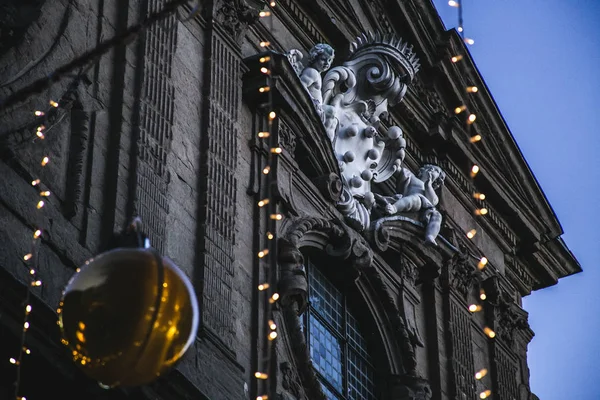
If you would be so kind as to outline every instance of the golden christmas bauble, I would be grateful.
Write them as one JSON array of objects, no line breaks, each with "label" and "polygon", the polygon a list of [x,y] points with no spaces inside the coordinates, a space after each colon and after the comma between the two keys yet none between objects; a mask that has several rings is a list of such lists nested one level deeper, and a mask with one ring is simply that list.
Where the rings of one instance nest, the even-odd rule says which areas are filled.
[{"label": "golden christmas bauble", "polygon": [[88,376],[109,387],[142,385],[148,383],[169,369],[185,352],[195,339],[199,318],[198,304],[192,285],[182,271],[169,260],[160,256],[155,250],[138,248],[120,248],[102,254],[88,261],[70,281],[65,290],[59,311],[59,320],[64,344],[70,348],[74,360]]}]

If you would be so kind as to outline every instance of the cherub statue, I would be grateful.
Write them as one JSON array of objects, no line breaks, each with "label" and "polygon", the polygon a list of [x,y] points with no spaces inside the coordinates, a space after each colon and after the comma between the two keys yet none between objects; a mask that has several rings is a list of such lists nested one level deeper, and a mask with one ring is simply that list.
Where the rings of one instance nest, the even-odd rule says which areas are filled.
[{"label": "cherub statue", "polygon": [[430,244],[437,245],[435,239],[440,231],[442,218],[441,214],[437,211],[435,207],[439,203],[439,199],[435,191],[443,185],[445,178],[445,174],[440,167],[429,164],[421,166],[416,176],[407,169],[403,167],[399,169],[397,173],[398,177],[396,187],[398,194],[394,196],[388,197],[379,196],[378,199],[384,203],[384,210],[385,214],[390,215],[407,212],[421,212],[420,219],[426,224],[425,229],[425,242]]},{"label": "cherub statue", "polygon": [[327,44],[319,43],[314,46],[309,52],[307,61],[307,65],[303,67],[301,61],[302,55],[298,50],[292,49],[288,54],[288,59],[298,74],[302,83],[309,93],[318,112],[325,123],[325,118],[323,109],[322,82],[321,74],[330,68],[335,55],[334,49]]}]

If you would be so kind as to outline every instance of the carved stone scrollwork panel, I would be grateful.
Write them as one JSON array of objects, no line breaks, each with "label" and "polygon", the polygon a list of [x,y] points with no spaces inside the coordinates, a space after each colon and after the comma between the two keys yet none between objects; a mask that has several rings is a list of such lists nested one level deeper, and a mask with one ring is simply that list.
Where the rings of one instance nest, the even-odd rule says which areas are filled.
[{"label": "carved stone scrollwork panel", "polygon": [[248,27],[248,26],[259,20],[259,10],[247,4],[246,0],[216,0],[214,7],[214,17],[218,24],[238,43]]}]

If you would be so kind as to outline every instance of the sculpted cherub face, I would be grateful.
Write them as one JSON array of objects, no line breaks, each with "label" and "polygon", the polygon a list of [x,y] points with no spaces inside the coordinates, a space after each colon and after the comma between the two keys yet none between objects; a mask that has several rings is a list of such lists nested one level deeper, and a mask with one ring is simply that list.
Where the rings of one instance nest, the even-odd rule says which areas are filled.
[{"label": "sculpted cherub face", "polygon": [[326,44],[321,43],[314,46],[310,51],[308,59],[308,66],[313,68],[320,72],[324,72],[330,68],[334,58],[334,51],[332,47]]},{"label": "sculpted cherub face", "polygon": [[418,178],[424,182],[431,179],[433,189],[436,189],[442,186],[444,182],[445,178],[445,174],[440,167],[430,164],[426,164],[419,169]]}]

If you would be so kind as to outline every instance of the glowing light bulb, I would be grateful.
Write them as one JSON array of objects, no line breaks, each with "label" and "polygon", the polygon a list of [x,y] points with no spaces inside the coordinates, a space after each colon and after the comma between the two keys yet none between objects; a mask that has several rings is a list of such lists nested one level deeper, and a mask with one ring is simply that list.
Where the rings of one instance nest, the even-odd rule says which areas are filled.
[{"label": "glowing light bulb", "polygon": [[35,231],[33,236],[34,238],[35,239],[39,238],[41,236],[42,232],[42,231],[38,229],[38,230]]},{"label": "glowing light bulb", "polygon": [[270,61],[270,56],[264,56],[266,57],[261,57],[259,60],[260,63],[265,63],[269,61]]},{"label": "glowing light bulb", "polygon": [[276,148],[271,148],[271,153],[278,154],[282,153],[282,149],[278,147]]},{"label": "glowing light bulb", "polygon": [[463,59],[463,56],[461,55],[455,55],[457,56],[453,56],[451,59],[452,62],[455,63]]},{"label": "glowing light bulb", "polygon": [[478,264],[478,268],[479,270],[483,270],[488,262],[488,259],[486,257],[482,257],[479,262]]},{"label": "glowing light bulb", "polygon": [[265,87],[260,87],[259,90],[260,93],[264,93],[270,91],[270,87],[268,86],[263,86]]},{"label": "glowing light bulb", "polygon": [[467,232],[466,236],[470,239],[471,239],[476,235],[476,231],[477,230],[473,229],[468,232]]},{"label": "glowing light bulb", "polygon": [[479,171],[480,170],[479,166],[475,165],[474,164],[471,170],[471,177],[475,177],[475,176]]},{"label": "glowing light bulb", "polygon": [[49,103],[51,106],[56,108],[60,106],[59,105],[56,101],[50,100]]},{"label": "glowing light bulb", "polygon": [[268,68],[264,67],[263,67],[260,69],[261,73],[269,75],[267,74],[270,74],[270,70]]},{"label": "glowing light bulb", "polygon": [[459,7],[460,5],[457,1],[453,0],[449,0],[448,3],[449,6],[454,7]]},{"label": "glowing light bulb", "polygon": [[270,45],[270,42],[268,41],[263,41],[258,44],[262,47],[266,47]]},{"label": "glowing light bulb", "polygon": [[263,258],[265,256],[269,253],[269,250],[267,249],[263,249],[265,250],[261,250],[258,254],[258,257],[261,258]]},{"label": "glowing light bulb", "polygon": [[32,258],[32,254],[30,253],[26,254],[23,258],[26,262],[27,261]]},{"label": "glowing light bulb", "polygon": [[482,138],[482,136],[478,134],[476,135],[475,135],[470,138],[470,142],[473,143],[480,141]]},{"label": "glowing light bulb", "polygon": [[269,321],[269,326],[271,330],[275,330],[277,327],[274,321],[272,320]]},{"label": "glowing light bulb", "polygon": [[262,131],[264,132],[259,132],[258,135],[259,138],[268,138],[270,135],[270,133],[266,131]]},{"label": "glowing light bulb", "polygon": [[479,296],[481,300],[486,300],[487,298],[487,296],[484,290],[482,288],[480,291],[480,296]]},{"label": "glowing light bulb", "polygon": [[486,197],[485,194],[479,193],[475,193],[473,194],[474,198],[481,200],[485,200]]},{"label": "glowing light bulb", "polygon": [[267,167],[263,168],[262,172],[266,175],[267,174],[270,172],[270,168],[269,166],[265,166]]},{"label": "glowing light bulb", "polygon": [[36,136],[43,140],[45,139],[45,136],[43,132],[41,131],[37,131],[36,134]]},{"label": "glowing light bulb", "polygon": [[491,390],[487,390],[485,391],[480,393],[479,397],[482,399],[484,399],[488,398],[491,394]]},{"label": "glowing light bulb", "polygon": [[44,112],[42,111],[36,111],[33,113],[37,116],[43,116],[44,114]]},{"label": "glowing light bulb", "polygon": [[488,212],[487,208],[482,208],[477,210],[476,209],[476,214],[479,215],[486,215]]},{"label": "glowing light bulb", "polygon": [[277,336],[277,332],[273,331],[271,333],[270,331],[268,338],[269,336],[269,340],[274,340]]},{"label": "glowing light bulb", "polygon": [[280,214],[271,214],[270,217],[271,219],[278,220],[282,220],[283,218],[284,217]]},{"label": "glowing light bulb", "polygon": [[469,311],[473,313],[480,311],[482,308],[481,306],[474,304],[473,304],[469,306]]},{"label": "glowing light bulb", "polygon": [[268,11],[262,11],[259,13],[259,17],[267,17],[271,15],[272,14]]},{"label": "glowing light bulb", "polygon": [[37,180],[33,180],[31,183],[32,186],[35,186],[40,184],[40,179],[35,179]]},{"label": "glowing light bulb", "polygon": [[272,233],[268,232],[267,233],[267,239],[271,240],[275,237],[274,236]]},{"label": "glowing light bulb", "polygon": [[258,400],[268,400],[268,395],[262,395],[260,396],[259,396],[255,399]]},{"label": "glowing light bulb", "polygon": [[277,6],[276,5],[276,3],[277,2],[274,1],[270,2],[270,6],[273,7]]},{"label": "glowing light bulb", "polygon": [[17,363],[16,359],[15,359],[11,357],[9,360],[10,363],[13,364],[17,364]]},{"label": "glowing light bulb", "polygon": [[47,197],[51,195],[51,192],[49,191],[44,191],[40,192],[40,195],[44,197]]},{"label": "glowing light bulb", "polygon": [[475,86],[470,86],[466,88],[466,91],[470,93],[474,93],[478,92],[478,88]]},{"label": "glowing light bulb", "polygon": [[471,45],[472,45],[476,42],[473,39],[469,38],[465,38],[464,40],[466,44]]},{"label": "glowing light bulb", "polygon": [[474,114],[470,114],[468,118],[468,123],[470,124],[474,123],[476,119],[476,115]]},{"label": "glowing light bulb", "polygon": [[478,380],[479,380],[486,376],[488,371],[486,370],[488,369],[482,369],[475,374],[475,378]]},{"label": "glowing light bulb", "polygon": [[458,27],[458,32],[463,32],[463,27],[461,26]]},{"label": "glowing light bulb", "polygon": [[41,209],[45,205],[44,201],[40,200],[37,204],[36,208],[37,207],[39,209]]},{"label": "glowing light bulb", "polygon": [[276,118],[276,113],[273,111],[271,111],[268,116],[269,116],[269,119],[272,120]]},{"label": "glowing light bulb", "polygon": [[255,375],[256,378],[259,379],[267,379],[268,377],[269,376],[265,373],[261,372],[256,372]]},{"label": "glowing light bulb", "polygon": [[36,273],[34,269],[30,269],[29,271],[30,275],[35,275],[35,273]]},{"label": "glowing light bulb", "polygon": [[30,326],[29,322],[25,322],[23,326],[25,331],[26,330],[27,330]]},{"label": "glowing light bulb", "polygon": [[258,285],[258,290],[261,291],[265,290],[271,286],[267,283],[263,283]]},{"label": "glowing light bulb", "polygon": [[262,206],[269,204],[269,199],[263,199],[258,202],[258,206],[260,207],[264,207]]},{"label": "glowing light bulb", "polygon": [[26,311],[26,313],[30,313],[32,309],[31,305],[27,305],[25,309]]},{"label": "glowing light bulb", "polygon": [[269,301],[271,304],[277,301],[279,298],[280,297],[278,293],[274,293],[269,300]]},{"label": "glowing light bulb", "polygon": [[26,348],[24,348],[25,353],[29,355],[30,353],[31,355],[31,353],[30,349]]},{"label": "glowing light bulb", "polygon": [[454,111],[456,113],[454,114],[459,114],[463,111],[466,110],[466,105],[461,105],[463,106],[456,107]]},{"label": "glowing light bulb", "polygon": [[43,283],[39,280],[37,280],[31,283],[33,284],[30,285],[37,287],[41,286],[42,284]]},{"label": "glowing light bulb", "polygon": [[49,161],[49,157],[45,156],[45,158],[44,156],[41,162],[42,167],[43,166],[47,165]]}]

